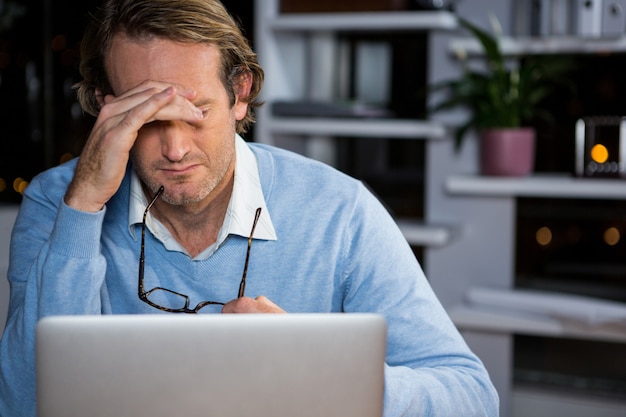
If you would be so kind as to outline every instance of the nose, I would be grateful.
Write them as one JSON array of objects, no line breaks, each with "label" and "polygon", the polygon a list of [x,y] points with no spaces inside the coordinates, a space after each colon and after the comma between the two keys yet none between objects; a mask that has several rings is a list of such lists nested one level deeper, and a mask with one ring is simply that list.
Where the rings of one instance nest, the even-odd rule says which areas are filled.
[{"label": "nose", "polygon": [[162,155],[170,161],[175,162],[181,161],[191,149],[191,140],[189,134],[181,123],[173,122],[163,123],[160,135],[161,149]]}]

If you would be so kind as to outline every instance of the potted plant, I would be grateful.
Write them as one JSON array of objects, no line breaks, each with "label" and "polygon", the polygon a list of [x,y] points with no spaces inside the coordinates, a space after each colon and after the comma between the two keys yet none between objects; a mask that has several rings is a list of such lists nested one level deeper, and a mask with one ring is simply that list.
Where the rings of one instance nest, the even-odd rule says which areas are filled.
[{"label": "potted plant", "polygon": [[[445,93],[445,98],[433,107],[433,112],[461,106],[469,109],[470,117],[456,130],[456,150],[460,148],[468,130],[473,129],[478,133],[480,144],[479,149],[481,173],[487,175],[523,176],[533,172],[534,165],[536,133],[529,123],[538,117],[550,121],[550,115],[540,107],[541,103],[560,84],[564,82],[563,76],[569,67],[565,60],[544,60],[520,66],[507,66],[497,38],[462,18],[458,18],[460,25],[471,33],[483,47],[486,66],[483,71],[471,69],[467,60],[467,55],[460,50],[458,56],[465,65],[462,75],[457,79],[444,81],[431,87],[431,91],[441,91]],[[496,19],[491,19],[496,32],[498,27]]]}]

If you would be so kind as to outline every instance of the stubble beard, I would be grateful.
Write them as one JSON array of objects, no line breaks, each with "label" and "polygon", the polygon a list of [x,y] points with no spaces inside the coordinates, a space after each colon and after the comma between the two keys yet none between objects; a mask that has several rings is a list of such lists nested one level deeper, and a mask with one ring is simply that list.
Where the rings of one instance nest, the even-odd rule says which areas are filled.
[{"label": "stubble beard", "polygon": [[218,186],[224,179],[228,172],[234,154],[229,157],[225,154],[215,163],[211,164],[204,158],[192,158],[201,162],[202,166],[207,167],[208,171],[206,175],[194,186],[191,179],[185,175],[173,178],[176,185],[169,188],[160,181],[156,180],[151,173],[156,172],[168,163],[162,161],[158,161],[150,165],[148,169],[139,161],[135,158],[131,157],[135,170],[139,178],[154,195],[162,185],[166,186],[161,199],[168,204],[176,206],[183,206],[196,204],[205,200]]}]

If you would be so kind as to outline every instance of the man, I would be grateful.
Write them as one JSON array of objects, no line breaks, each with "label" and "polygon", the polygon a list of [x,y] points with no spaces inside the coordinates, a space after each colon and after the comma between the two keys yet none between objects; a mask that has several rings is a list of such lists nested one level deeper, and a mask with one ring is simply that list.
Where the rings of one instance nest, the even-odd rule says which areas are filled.
[{"label": "man", "polygon": [[[85,110],[98,116],[80,158],[39,175],[27,189],[12,237],[10,270],[11,296],[6,329],[0,344],[0,415],[5,416],[34,416],[35,410],[34,331],[38,319],[47,315],[195,312],[199,313],[374,312],[385,316],[388,326],[384,416],[497,416],[497,395],[482,364],[468,349],[431,290],[411,250],[388,213],[361,183],[317,162],[275,148],[246,142],[239,136],[253,120],[252,115],[264,75],[242,34],[218,0],[106,0],[83,40],[79,99]],[[139,287],[135,274],[139,265]]]}]

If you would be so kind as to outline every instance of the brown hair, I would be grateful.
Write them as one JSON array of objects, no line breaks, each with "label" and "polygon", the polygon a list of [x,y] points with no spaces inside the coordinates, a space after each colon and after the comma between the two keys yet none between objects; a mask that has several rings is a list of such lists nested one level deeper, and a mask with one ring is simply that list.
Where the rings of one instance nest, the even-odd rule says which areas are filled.
[{"label": "brown hair", "polygon": [[252,85],[248,96],[239,98],[249,103],[247,115],[237,123],[237,133],[243,133],[254,120],[252,109],[261,105],[258,98],[263,82],[264,74],[255,54],[238,26],[219,0],[105,0],[87,27],[82,41],[80,69],[83,80],[76,84],[78,100],[85,111],[95,116],[100,112],[100,106],[96,97],[96,89],[107,95],[112,91],[105,68],[105,57],[109,49],[111,40],[116,33],[122,32],[131,37],[138,38],[153,36],[179,42],[213,44],[219,48],[221,55],[221,79],[231,100],[231,105],[235,104],[235,92],[241,76],[247,73],[252,75]]}]

